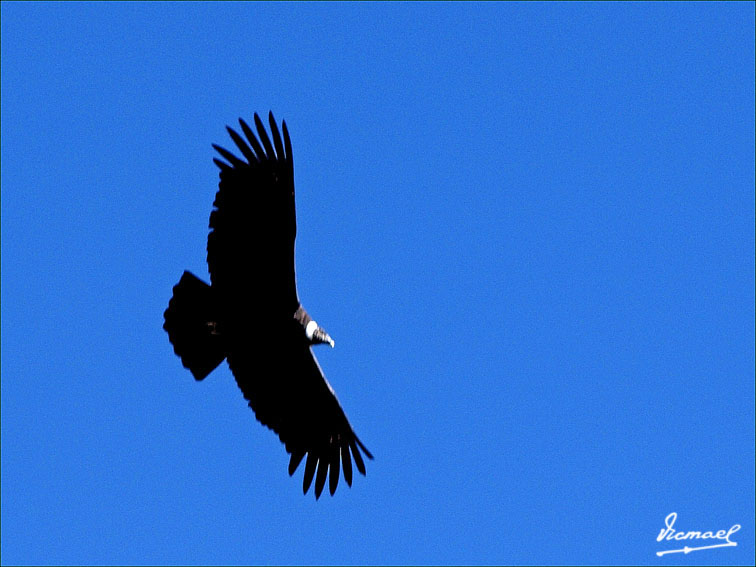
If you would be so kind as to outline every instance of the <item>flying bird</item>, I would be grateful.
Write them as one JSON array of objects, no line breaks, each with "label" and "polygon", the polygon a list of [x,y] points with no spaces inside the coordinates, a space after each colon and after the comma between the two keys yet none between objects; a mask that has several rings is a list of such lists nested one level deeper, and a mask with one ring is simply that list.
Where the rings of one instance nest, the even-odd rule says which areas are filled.
[{"label": "flying bird", "polygon": [[301,306],[296,287],[294,252],[296,225],[292,147],[285,120],[281,125],[282,136],[271,112],[269,116],[271,138],[258,115],[253,115],[256,132],[240,117],[241,134],[227,126],[228,133],[240,152],[240,157],[213,143],[213,147],[223,159],[212,159],[219,168],[220,181],[210,217],[207,251],[210,285],[185,270],[164,313],[164,326],[176,354],[198,382],[202,380],[225,359],[258,421],[275,432],[291,456],[288,471],[291,477],[306,456],[302,491],[306,494],[315,476],[315,496],[318,500],[328,477],[331,496],[338,486],[341,466],[346,484],[352,485],[352,458],[360,474],[366,473],[361,451],[370,459],[374,458],[355,433],[310,348],[321,343],[335,346],[332,338]]}]

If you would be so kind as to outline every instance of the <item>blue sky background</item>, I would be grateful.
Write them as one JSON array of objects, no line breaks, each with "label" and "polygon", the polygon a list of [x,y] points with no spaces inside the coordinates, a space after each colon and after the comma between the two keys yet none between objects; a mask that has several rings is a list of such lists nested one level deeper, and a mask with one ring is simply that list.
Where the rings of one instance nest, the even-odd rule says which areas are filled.
[{"label": "blue sky background", "polygon": [[[2,563],[293,563],[748,564],[754,553],[754,4],[74,4],[2,2]],[[184,268],[206,278],[205,249],[208,218],[218,181],[210,144],[232,145],[223,126],[271,109],[288,123],[293,141],[299,229],[296,252],[300,298],[335,339],[338,348],[315,351],[356,430],[377,458],[349,490],[342,482],[334,498],[301,495],[302,469],[289,479],[284,446],[255,421],[225,364],[199,384],[183,369],[161,327],[163,310]],[[677,512],[679,530],[720,530],[741,523],[736,547],[657,557],[657,536],[670,512]]]}]

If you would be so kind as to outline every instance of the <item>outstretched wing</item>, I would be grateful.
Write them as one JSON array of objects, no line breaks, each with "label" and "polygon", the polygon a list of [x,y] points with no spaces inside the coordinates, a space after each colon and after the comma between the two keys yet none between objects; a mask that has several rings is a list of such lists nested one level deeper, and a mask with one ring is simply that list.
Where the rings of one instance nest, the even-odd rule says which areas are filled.
[{"label": "outstretched wing", "polygon": [[[281,343],[272,341],[263,348],[261,357],[249,357],[249,350],[240,349],[228,355],[228,363],[242,392],[261,423],[276,432],[290,454],[289,475],[293,474],[306,455],[303,490],[306,494],[315,475],[315,495],[318,499],[329,476],[329,493],[334,494],[338,484],[341,466],[347,485],[352,486],[352,457],[359,472],[365,476],[365,467],[360,448],[369,459],[373,457],[356,435],[310,348],[304,342],[294,349],[281,347]],[[295,344],[293,340],[284,342],[289,345]]]},{"label": "outstretched wing", "polygon": [[[267,308],[293,312],[298,304],[295,280],[294,251],[296,228],[292,151],[286,123],[282,123],[283,141],[271,111],[269,115],[272,143],[259,116],[255,113],[254,121],[259,139],[243,119],[238,119],[244,137],[228,126],[229,133],[244,159],[217,145],[212,145],[225,160],[213,159],[220,169],[220,182],[210,219],[210,232],[208,236],[207,259],[212,284],[219,294],[232,297],[237,306],[240,302],[251,304],[255,299],[244,302],[245,296],[250,296],[250,288],[268,299]],[[254,280],[254,286],[249,286],[250,278]]]}]

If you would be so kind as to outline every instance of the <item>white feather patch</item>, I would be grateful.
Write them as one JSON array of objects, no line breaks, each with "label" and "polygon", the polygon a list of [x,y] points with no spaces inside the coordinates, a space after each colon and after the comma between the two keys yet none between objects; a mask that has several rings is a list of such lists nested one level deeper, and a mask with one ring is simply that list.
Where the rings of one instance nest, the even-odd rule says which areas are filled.
[{"label": "white feather patch", "polygon": [[308,340],[312,340],[315,331],[318,327],[318,326],[316,322],[317,321],[311,320],[306,326],[305,330]]}]

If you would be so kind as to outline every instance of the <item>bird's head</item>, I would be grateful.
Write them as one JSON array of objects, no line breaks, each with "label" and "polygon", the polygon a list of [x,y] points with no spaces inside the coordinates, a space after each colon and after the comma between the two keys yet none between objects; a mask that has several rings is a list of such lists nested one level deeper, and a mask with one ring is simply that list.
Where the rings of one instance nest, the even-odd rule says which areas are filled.
[{"label": "bird's head", "polygon": [[305,333],[307,338],[311,344],[320,344],[327,343],[334,349],[335,343],[333,340],[323,328],[319,326],[315,320],[310,320],[305,327]]}]

